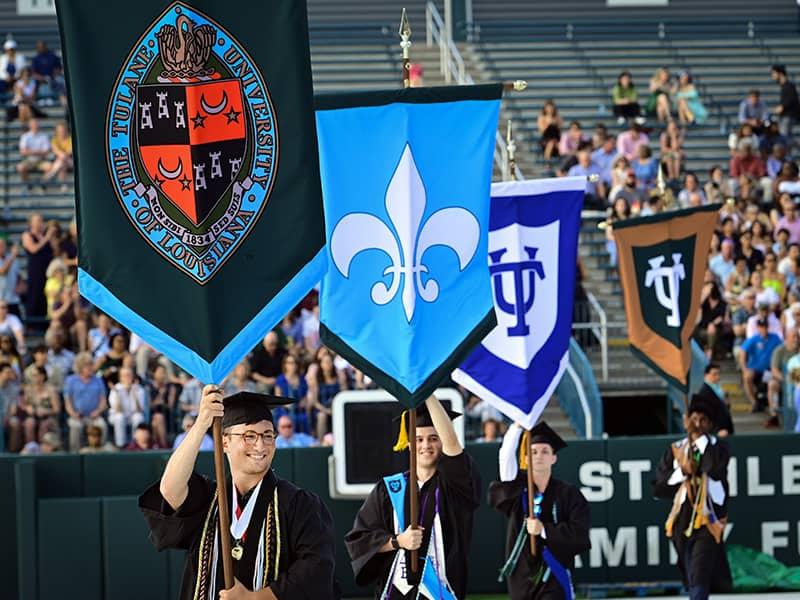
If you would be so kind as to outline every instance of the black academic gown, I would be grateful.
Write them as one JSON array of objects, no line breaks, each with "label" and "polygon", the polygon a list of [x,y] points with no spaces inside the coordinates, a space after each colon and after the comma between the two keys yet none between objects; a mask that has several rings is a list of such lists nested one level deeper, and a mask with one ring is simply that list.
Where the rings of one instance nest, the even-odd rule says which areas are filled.
[{"label": "black academic gown", "polygon": [[[589,504],[577,488],[567,483],[551,478],[543,494],[541,519],[547,537],[537,536],[537,556],[532,556],[528,540],[516,567],[507,580],[509,595],[512,600],[549,599],[555,600],[564,598],[562,589],[552,574],[546,582],[534,585],[532,579],[539,571],[543,561],[542,550],[545,545],[564,568],[574,571],[574,557],[591,548],[589,533],[591,519]],[[508,517],[506,541],[506,558],[510,555],[525,520],[523,497],[527,492],[527,472],[520,471],[515,480],[507,482],[495,481],[489,485],[488,501],[491,506]]]},{"label": "black academic gown", "polygon": [[[724,540],[718,544],[706,527],[692,530],[692,535],[688,539],[684,534],[690,523],[694,506],[687,498],[683,503],[673,526],[672,541],[678,556],[678,564],[685,587],[699,586],[706,587],[713,593],[724,593],[732,591],[732,580],[726,553]],[[718,442],[708,444],[700,460],[699,469],[701,473],[707,473],[708,477],[721,482],[725,493],[725,499],[723,504],[712,503],[716,516],[720,519],[727,518],[729,491],[727,477],[727,470],[730,454],[727,444]],[[656,478],[653,484],[654,496],[672,501],[681,484],[670,485],[668,481],[675,471],[674,457],[671,444],[663,455],[657,467]]]},{"label": "black academic gown", "polygon": [[[462,599],[466,597],[468,572],[468,557],[472,533],[474,512],[480,504],[481,485],[478,467],[468,453],[464,452],[454,457],[443,455],[438,465],[436,474],[422,486],[419,496],[419,504],[424,530],[422,546],[419,553],[419,568],[415,579],[409,568],[409,583],[414,584],[421,574],[433,524],[435,503],[435,489],[439,489],[439,509],[443,535],[447,578],[457,598]],[[360,586],[375,585],[375,598],[379,597],[389,576],[396,552],[378,552],[394,533],[392,505],[383,479],[373,489],[357,514],[353,529],[345,535],[345,543],[350,556],[356,583]],[[406,515],[410,514],[408,493],[406,493]],[[416,598],[415,587],[405,598]],[[391,597],[398,600],[402,597],[395,591]],[[406,553],[406,561],[410,566],[410,553]]]},{"label": "black academic gown", "polygon": [[[270,575],[267,583],[279,600],[340,599],[340,592],[334,578],[334,529],[331,515],[324,503],[314,494],[301,489],[289,482],[278,478],[271,469],[264,479],[244,541],[244,552],[241,560],[233,561],[235,576],[247,589],[251,589],[260,534],[276,486],[278,491],[278,509],[281,548],[277,580]],[[150,539],[159,551],[169,548],[187,550],[179,599],[194,599],[198,577],[199,555],[203,531],[216,490],[216,483],[195,473],[190,477],[188,497],[178,511],[173,511],[161,494],[158,482],[146,490],[139,498],[139,506],[150,529]],[[219,556],[216,585],[217,591],[224,589],[222,560]],[[228,486],[228,506],[231,507],[230,480]],[[216,519],[212,519],[209,528],[218,528]],[[271,535],[276,536],[275,527]]]}]

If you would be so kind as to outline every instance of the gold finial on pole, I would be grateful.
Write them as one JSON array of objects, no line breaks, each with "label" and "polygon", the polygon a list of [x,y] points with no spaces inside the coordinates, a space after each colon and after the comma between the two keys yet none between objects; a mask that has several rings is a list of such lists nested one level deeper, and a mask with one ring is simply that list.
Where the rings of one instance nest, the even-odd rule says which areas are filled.
[{"label": "gold finial on pole", "polygon": [[406,8],[403,8],[402,11],[400,27],[398,32],[401,39],[400,46],[402,50],[402,56],[403,60],[402,69],[402,75],[403,87],[407,88],[411,86],[410,75],[410,60],[409,51],[412,44],[410,40],[411,36],[411,28],[408,20]]},{"label": "gold finial on pole", "polygon": [[507,180],[512,180],[516,179],[516,165],[515,158],[516,144],[513,138],[512,131],[512,121],[510,118],[507,122],[506,143],[506,148],[508,155],[508,167]]},{"label": "gold finial on pole", "polygon": [[525,90],[528,85],[527,81],[523,80],[516,80],[512,81],[503,83],[503,90],[507,92],[512,91],[520,92]]}]

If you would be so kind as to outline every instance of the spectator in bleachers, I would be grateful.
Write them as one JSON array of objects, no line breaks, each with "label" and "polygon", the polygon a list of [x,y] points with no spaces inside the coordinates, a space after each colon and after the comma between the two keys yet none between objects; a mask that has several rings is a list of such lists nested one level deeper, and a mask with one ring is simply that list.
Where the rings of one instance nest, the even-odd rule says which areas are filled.
[{"label": "spectator in bleachers", "polygon": [[664,197],[657,189],[653,189],[649,193],[646,198],[641,210],[638,216],[650,216],[661,213],[665,210],[665,204]]},{"label": "spectator in bleachers", "polygon": [[618,118],[618,124],[623,125],[627,119],[633,119],[640,116],[641,110],[638,100],[638,93],[633,83],[631,74],[628,70],[621,72],[618,77],[616,85],[612,89],[613,114]]},{"label": "spectator in bleachers", "polygon": [[21,123],[25,123],[34,117],[41,118],[47,115],[38,108],[36,91],[37,85],[32,73],[31,67],[25,67],[21,72],[19,77],[13,87],[13,95],[12,102],[7,111],[7,115],[8,121],[12,121],[18,118]]},{"label": "spectator in bleachers", "polygon": [[162,443],[154,436],[150,426],[145,423],[140,423],[133,431],[131,442],[123,448],[127,451],[144,451],[164,449],[168,447]]},{"label": "spectator in bleachers", "polygon": [[317,359],[313,371],[310,366],[307,378],[309,390],[308,394],[309,402],[313,410],[315,433],[316,439],[322,440],[325,434],[329,432],[332,418],[332,400],[341,391],[347,389],[347,380],[344,372],[336,369],[334,362],[334,355],[328,348],[321,348],[317,355]]},{"label": "spectator in bleachers", "polygon": [[754,132],[760,133],[764,127],[766,122],[769,118],[769,111],[766,103],[761,100],[759,89],[751,89],[748,93],[747,97],[740,102],[738,113],[738,120],[740,124],[747,124],[751,126]]},{"label": "spectator in bleachers", "polygon": [[638,123],[634,122],[630,124],[629,129],[617,136],[617,149],[618,153],[624,156],[630,162],[634,161],[638,156],[639,146],[648,145],[650,141],[648,136]]},{"label": "spectator in bleachers", "polygon": [[775,241],[772,245],[772,252],[776,254],[779,257],[784,256],[788,249],[790,233],[787,229],[783,228],[775,230]]},{"label": "spectator in bleachers", "polygon": [[73,218],[70,222],[66,233],[62,238],[59,245],[59,255],[70,270],[71,275],[76,279],[77,259],[77,247],[78,241],[76,220]]},{"label": "spectator in bleachers", "polygon": [[279,338],[276,332],[270,331],[265,336],[262,342],[254,350],[250,358],[250,362],[252,377],[256,383],[260,385],[266,393],[272,393],[276,379],[281,372],[281,364],[286,352],[285,348],[281,347],[279,342]]},{"label": "spectator in bleachers", "polygon": [[243,360],[236,365],[234,369],[225,379],[222,384],[223,390],[225,396],[230,396],[240,392],[257,392],[257,387],[250,375],[250,368],[248,360]]},{"label": "spectator in bleachers", "polygon": [[621,185],[613,189],[608,200],[612,203],[621,198],[625,200],[631,208],[632,213],[637,213],[640,211],[645,199],[638,187],[635,172],[629,167],[626,172],[625,179]]},{"label": "spectator in bleachers", "polygon": [[725,179],[723,170],[720,166],[716,165],[709,170],[709,179],[703,188],[707,203],[712,204],[722,204],[726,199],[734,197],[734,195],[729,182]]},{"label": "spectator in bleachers", "polygon": [[108,351],[104,354],[100,355],[95,361],[95,368],[98,374],[104,381],[109,388],[113,387],[119,380],[119,376],[120,370],[126,362],[126,360],[132,360],[132,357],[127,350],[128,342],[124,333],[120,331],[111,334]]},{"label": "spectator in bleachers", "polygon": [[750,272],[747,266],[747,258],[740,254],[736,254],[734,259],[735,263],[734,269],[728,276],[724,284],[726,302],[735,302],[743,291],[748,286],[750,278]]},{"label": "spectator in bleachers", "polygon": [[319,315],[319,305],[315,304],[310,311],[305,309],[301,312],[303,321],[302,325],[303,345],[305,353],[310,356],[314,354],[321,345],[319,330],[320,326]]},{"label": "spectator in bleachers", "polygon": [[759,150],[763,156],[767,156],[772,153],[774,146],[778,144],[782,145],[789,149],[789,140],[784,136],[780,132],[777,120],[774,118],[766,123],[763,133],[760,135]]},{"label": "spectator in bleachers", "polygon": [[789,234],[788,243],[800,243],[800,219],[797,215],[797,209],[795,204],[791,197],[787,194],[781,194],[779,197],[779,204],[781,208],[782,215],[775,225],[776,232],[782,229],[788,230]]},{"label": "spectator in bleachers", "polygon": [[689,72],[685,71],[680,74],[677,85],[673,90],[673,96],[676,100],[679,120],[683,124],[702,124],[708,116],[707,111],[701,100],[698,92],[694,85],[692,76]]},{"label": "spectator in bleachers", "polygon": [[4,42],[3,48],[4,52],[0,57],[0,93],[12,91],[15,82],[26,65],[25,57],[22,54],[17,52],[17,43],[13,39],[9,39]]},{"label": "spectator in bleachers", "polygon": [[[195,423],[196,421],[196,414],[187,413],[182,420],[182,432],[175,437],[173,444],[173,449],[177,448],[186,436]],[[212,436],[205,432],[200,445],[200,451],[213,451],[214,447]]]},{"label": "spectator in bleachers", "polygon": [[766,178],[766,166],[762,158],[754,152],[752,146],[748,143],[744,143],[740,147],[734,154],[730,161],[729,172],[730,177],[738,184],[740,192],[740,197],[745,198],[753,195],[752,189],[758,189],[761,196],[763,197],[763,193],[758,186],[762,184],[769,185],[769,181],[762,182],[762,179]]},{"label": "spectator in bleachers", "polygon": [[202,383],[196,378],[183,375],[181,385],[181,391],[178,400],[179,408],[182,415],[196,415],[199,411],[199,406],[202,394]]},{"label": "spectator in bleachers", "polygon": [[787,161],[783,166],[779,175],[774,182],[774,191],[781,197],[785,194],[789,195],[793,202],[800,202],[800,174],[797,163],[793,162]]},{"label": "spectator in bleachers", "polygon": [[111,318],[106,313],[98,312],[95,317],[95,326],[88,331],[89,350],[96,361],[108,353],[111,348],[112,335],[113,336],[121,331],[115,326]]},{"label": "spectator in bleachers", "polygon": [[779,301],[775,304],[779,304],[784,297],[786,292],[786,283],[785,278],[777,269],[778,256],[774,253],[768,252],[765,256],[765,260],[762,273],[763,279],[763,284],[765,288],[774,290]]},{"label": "spectator in bleachers", "polygon": [[90,305],[79,293],[77,282],[73,282],[71,286],[66,286],[62,291],[61,298],[53,304],[51,316],[51,328],[55,325],[61,330],[64,338],[63,343],[76,348],[81,352],[89,350],[88,334],[90,317],[89,312]]},{"label": "spectator in bleachers", "polygon": [[788,363],[798,352],[800,345],[797,331],[794,327],[786,328],[783,343],[772,352],[770,363],[771,376],[768,381],[767,396],[769,411],[769,417],[764,423],[764,428],[776,428],[780,427],[779,415],[782,402],[784,379]]},{"label": "spectator in bleachers", "polygon": [[650,95],[646,104],[645,108],[648,115],[656,116],[659,122],[666,122],[671,120],[671,106],[670,95],[672,91],[672,87],[670,83],[671,77],[669,70],[665,68],[659,68],[651,78],[649,86]]},{"label": "spectator in bleachers", "polygon": [[13,337],[16,343],[17,348],[25,349],[25,344],[24,327],[22,321],[15,315],[10,313],[8,304],[4,301],[0,300],[0,335]]},{"label": "spectator in bleachers", "polygon": [[106,387],[102,380],[96,376],[91,355],[87,353],[81,353],[76,356],[73,368],[74,374],[68,376],[65,382],[64,393],[65,409],[68,415],[69,437],[69,449],[74,452],[80,448],[83,430],[88,425],[95,425],[103,431],[103,441],[106,434],[107,426],[103,415],[107,408]]},{"label": "spectator in bleachers", "polygon": [[572,121],[569,125],[568,131],[562,132],[558,147],[560,156],[565,158],[576,154],[579,148],[583,143],[588,141],[578,121]]},{"label": "spectator in bleachers", "polygon": [[728,348],[731,329],[728,317],[728,307],[716,282],[712,281],[704,284],[701,304],[700,317],[695,329],[695,337],[703,348],[707,357],[712,360],[725,354]]},{"label": "spectator in bleachers", "polygon": [[677,199],[680,207],[684,208],[690,206],[690,194],[698,194],[702,200],[701,204],[707,204],[707,200],[705,194],[700,186],[699,180],[694,172],[686,172],[684,179],[684,184],[678,195]]},{"label": "spectator in bleachers", "polygon": [[24,364],[23,358],[18,349],[17,346],[15,337],[11,335],[0,335],[0,362],[7,362],[11,364],[18,376],[21,377],[22,375]]},{"label": "spectator in bleachers", "polygon": [[734,336],[733,353],[736,359],[740,347],[747,338],[748,323],[751,317],[756,316],[756,291],[752,288],[746,288],[740,295],[738,299],[738,306],[733,311],[731,316],[732,328]]},{"label": "spectator in bleachers", "polygon": [[51,151],[54,157],[52,165],[43,177],[43,182],[48,182],[56,176],[61,184],[61,193],[68,192],[67,179],[67,175],[73,170],[73,159],[72,138],[67,128],[66,123],[62,122],[56,125],[54,134],[51,140]]},{"label": "spectator in bleachers", "polygon": [[31,61],[31,66],[35,79],[41,86],[49,84],[52,80],[55,73],[61,66],[61,61],[57,54],[48,48],[46,44],[42,39],[36,42],[36,53]]},{"label": "spectator in bleachers", "polygon": [[310,447],[316,445],[317,441],[310,435],[300,432],[295,432],[294,424],[289,416],[285,414],[278,419],[278,435],[276,439],[276,449],[287,448]]},{"label": "spectator in bleachers", "polygon": [[728,278],[735,268],[734,253],[734,241],[730,239],[723,239],[721,243],[721,252],[712,258],[709,262],[709,269],[716,277],[718,282],[726,282]]},{"label": "spectator in bleachers", "polygon": [[19,290],[20,280],[20,276],[18,256],[18,245],[12,244],[10,250],[6,238],[0,238],[0,302],[5,302],[6,307],[9,314],[21,317]]},{"label": "spectator in bleachers", "polygon": [[128,428],[133,430],[140,424],[145,422],[146,396],[144,388],[135,381],[134,370],[128,367],[124,367],[119,370],[119,381],[111,387],[108,398],[109,404],[109,410],[108,419],[114,431],[114,441],[117,447],[122,448],[128,443]]},{"label": "spectator in bleachers", "polygon": [[617,197],[609,211],[609,215],[606,220],[605,234],[606,238],[606,249],[609,255],[609,262],[611,266],[617,266],[617,249],[614,237],[613,229],[614,223],[627,219],[631,216],[631,211],[627,201],[622,197]]},{"label": "spectator in bleachers", "polygon": [[766,165],[767,177],[774,180],[779,176],[787,159],[786,146],[779,144],[775,144],[772,149],[772,153],[767,157]]},{"label": "spectator in bleachers", "polygon": [[20,389],[18,376],[10,364],[0,362],[0,426],[4,427],[6,432],[6,452],[19,452],[23,444],[22,435],[22,425],[18,416],[20,397]]},{"label": "spectator in bleachers", "polygon": [[47,305],[47,317],[51,319],[53,306],[61,298],[62,292],[66,285],[67,269],[63,262],[60,258],[54,258],[47,267],[46,274],[46,280],[44,289]]},{"label": "spectator in bleachers", "polygon": [[746,123],[741,125],[738,129],[730,133],[728,139],[728,146],[731,152],[731,155],[734,156],[738,150],[742,149],[745,144],[749,144],[752,150],[758,149],[759,143],[759,138],[756,136],[752,127],[749,123]]},{"label": "spectator in bleachers", "polygon": [[[586,191],[585,195],[584,206],[594,208],[601,209],[605,208],[606,187],[600,176],[600,168],[592,162],[589,149],[582,149],[576,153],[577,163],[570,168],[567,174],[570,176],[582,176],[586,177]],[[593,181],[588,178],[596,174],[598,181]]]},{"label": "spectator in bleachers", "polygon": [[147,385],[150,413],[150,423],[155,441],[162,447],[168,447],[167,436],[177,400],[178,393],[177,386],[169,381],[167,370],[163,364],[157,364]]},{"label": "spectator in bleachers", "polygon": [[46,369],[40,366],[36,366],[31,372],[30,382],[25,385],[21,401],[21,409],[25,416],[24,426],[26,443],[33,441],[39,442],[44,434],[50,431],[58,433],[59,429],[58,419],[61,409],[58,392],[48,381]]},{"label": "spectator in bleachers", "polygon": [[30,216],[28,229],[22,235],[22,244],[28,255],[27,266],[28,276],[27,281],[26,318],[29,322],[29,326],[33,325],[30,320],[42,319],[46,316],[47,304],[44,289],[46,278],[46,270],[53,257],[52,241],[55,231],[51,228],[45,229],[45,224],[41,214],[35,213]]},{"label": "spectator in bleachers", "polygon": [[101,428],[91,425],[86,428],[86,445],[80,448],[79,454],[91,454],[103,452],[112,452],[118,450],[110,441],[103,442],[103,432]]},{"label": "spectator in bleachers", "polygon": [[800,244],[796,243],[789,243],[787,255],[779,260],[777,270],[785,277],[787,288],[790,288],[793,284],[795,280],[797,263],[800,258]]},{"label": "spectator in bleachers", "polygon": [[648,145],[641,145],[638,149],[638,155],[631,165],[636,175],[637,183],[640,190],[643,194],[648,194],[655,186],[658,175],[659,163],[652,155],[652,151]]},{"label": "spectator in bleachers", "polygon": [[308,385],[306,379],[303,375],[299,359],[289,352],[282,361],[282,372],[276,379],[274,393],[278,396],[296,399],[297,402],[288,409],[280,408],[275,411],[275,417],[279,418],[282,414],[290,414],[295,424],[296,430],[311,434],[308,411]]},{"label": "spectator in bleachers", "polygon": [[751,403],[752,412],[760,412],[764,408],[759,402],[757,396],[757,385],[768,382],[770,374],[770,363],[773,351],[782,343],[781,338],[773,333],[769,333],[767,320],[760,317],[756,323],[757,333],[745,340],[741,348],[740,357],[740,367],[743,378],[743,386],[747,400]]},{"label": "spectator in bleachers", "polygon": [[19,150],[22,160],[17,164],[16,169],[23,181],[27,183],[29,191],[33,189],[28,176],[33,172],[45,173],[51,168],[51,163],[48,159],[51,149],[50,137],[40,130],[38,119],[29,119],[28,124],[28,130],[20,136]]},{"label": "spectator in bleachers", "polygon": [[780,93],[779,104],[775,107],[773,112],[778,116],[778,121],[780,134],[786,138],[787,142],[787,146],[791,146],[792,140],[792,130],[795,123],[800,117],[800,100],[798,96],[797,90],[793,82],[789,80],[785,66],[776,64],[772,66],[770,74],[772,78],[780,87]]},{"label": "spectator in bleachers", "polygon": [[73,352],[64,346],[65,335],[62,331],[50,328],[46,333],[44,339],[47,350],[47,368],[53,372],[58,371],[64,378],[72,372],[75,355]]},{"label": "spectator in bleachers", "polygon": [[558,147],[561,137],[561,130],[563,126],[563,121],[558,112],[557,106],[553,100],[546,100],[537,119],[537,127],[540,139],[539,143],[546,161],[554,157],[559,156]]},{"label": "spectator in bleachers", "polygon": [[682,171],[685,154],[683,148],[685,132],[679,128],[675,122],[670,120],[665,129],[661,134],[659,139],[661,156],[661,160],[669,180],[679,180]]},{"label": "spectator in bleachers", "polygon": [[601,142],[598,148],[593,151],[591,155],[591,161],[598,167],[601,180],[609,191],[613,185],[612,171],[614,161],[617,155],[616,148],[616,137],[607,135]]},{"label": "spectator in bleachers", "polygon": [[47,382],[59,391],[63,388],[64,375],[58,367],[52,364],[48,363],[48,351],[45,345],[39,344],[32,351],[33,362],[26,367],[23,373],[23,381],[25,385],[29,385],[33,380],[37,369],[44,368],[47,375]]}]

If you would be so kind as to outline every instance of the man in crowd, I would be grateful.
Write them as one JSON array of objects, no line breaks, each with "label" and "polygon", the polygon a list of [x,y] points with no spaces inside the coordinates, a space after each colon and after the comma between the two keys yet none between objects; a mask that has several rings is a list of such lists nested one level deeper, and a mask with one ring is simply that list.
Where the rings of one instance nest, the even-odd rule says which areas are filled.
[{"label": "man in crowd", "polygon": [[[776,428],[780,427],[779,415],[789,361],[800,351],[800,339],[796,327],[788,327],[785,332],[783,343],[776,348],[771,355],[770,364],[771,376],[768,383],[767,392],[768,403],[770,416],[764,423],[764,428]],[[792,399],[784,399],[785,402]]]},{"label": "man in crowd", "polygon": [[[407,505],[408,473],[400,473],[386,477],[375,486],[357,514],[353,528],[345,537],[345,544],[350,556],[356,583],[361,586],[373,585],[382,598],[388,593],[397,600],[415,599],[420,591],[433,598],[453,596],[459,600],[464,600],[467,592],[468,557],[472,534],[473,514],[480,504],[480,475],[476,464],[461,446],[451,420],[461,415],[445,409],[433,395],[417,411],[416,448],[420,503],[419,523],[409,523]],[[400,418],[400,439],[395,447],[398,451],[407,448],[407,411]],[[416,571],[410,564],[412,550],[417,552]],[[437,568],[434,563],[444,557],[443,568]],[[431,534],[440,531],[442,536]]]},{"label": "man in crowd", "polygon": [[781,338],[774,334],[768,332],[768,323],[764,318],[757,320],[757,334],[747,339],[741,347],[740,360],[745,395],[752,405],[752,412],[759,412],[763,410],[757,396],[757,385],[768,382],[771,375],[771,359],[773,351],[782,344]]},{"label": "man in crowd", "polygon": [[760,98],[760,91],[757,89],[751,89],[748,93],[747,97],[740,102],[738,113],[738,120],[740,124],[748,124],[752,127],[754,132],[760,133],[765,123],[769,117],[769,111],[767,105]]},{"label": "man in crowd", "polygon": [[[173,445],[173,450],[176,449],[188,434],[188,433],[194,425],[196,420],[196,414],[185,414],[182,420],[182,432],[175,437]],[[199,449],[201,451],[213,451],[214,447],[212,437],[206,432],[201,442]]]},{"label": "man in crowd", "polygon": [[9,250],[7,240],[0,237],[0,300],[6,303],[9,314],[13,315],[17,317],[21,317],[20,306],[20,299],[18,291],[18,285],[20,277],[18,254],[18,246],[14,243]]},{"label": "man in crowd", "polygon": [[796,88],[793,82],[789,80],[785,65],[773,65],[770,74],[772,78],[780,87],[780,95],[779,104],[775,107],[774,112],[778,116],[780,133],[786,138],[788,144],[792,144],[792,130],[795,123],[800,116],[800,102]]},{"label": "man in crowd", "polygon": [[722,241],[720,254],[713,257],[709,263],[709,268],[716,277],[720,283],[724,285],[730,275],[734,270],[735,266],[734,255],[734,240],[726,239]]},{"label": "man in crowd", "polygon": [[[605,208],[605,199],[607,192],[606,185],[600,176],[600,168],[592,162],[590,151],[589,149],[582,149],[576,153],[577,163],[569,169],[568,176],[583,176],[587,178],[584,206],[600,209]],[[590,178],[597,175],[598,180],[593,182]]]},{"label": "man in crowd", "polygon": [[[288,399],[242,391],[223,400],[220,386],[210,385],[204,388],[197,420],[170,458],[160,481],[146,490],[138,501],[150,529],[150,539],[159,550],[170,548],[187,550],[180,598],[206,600],[313,598],[337,600],[341,595],[334,579],[334,530],[330,512],[318,497],[278,477],[272,468],[276,438],[271,407],[286,404]],[[229,503],[231,547],[235,585],[230,589],[224,589],[216,491],[217,484],[193,472],[201,444],[215,417],[222,417],[223,450],[227,456],[232,478],[225,484],[229,495],[223,500]]]},{"label": "man in crowd", "polygon": [[23,69],[26,65],[26,61],[23,55],[17,51],[17,45],[16,41],[12,39],[7,39],[2,47],[4,51],[0,58],[0,92],[11,92],[15,82],[19,77]]},{"label": "man in crowd", "polygon": [[291,448],[308,447],[316,445],[316,441],[311,435],[301,432],[295,432],[294,425],[292,418],[288,415],[282,415],[278,421],[278,436],[276,439],[276,446],[278,449],[285,448]]},{"label": "man in crowd", "polygon": [[[558,575],[574,571],[575,556],[591,548],[589,536],[591,521],[589,504],[577,487],[552,477],[552,469],[557,460],[557,453],[568,445],[546,423],[540,422],[527,434],[517,423],[511,426],[504,437],[500,452],[500,480],[489,484],[488,503],[508,518],[506,541],[507,560],[500,573],[506,577],[510,599],[517,600],[574,597],[570,576],[563,578]],[[528,506],[528,469],[532,470],[535,492],[532,512]],[[519,466],[516,458],[521,436],[523,447]],[[536,549],[535,555],[528,540],[530,535],[535,539]],[[544,576],[549,569],[549,577]]]},{"label": "man in crowd", "polygon": [[658,465],[654,485],[655,496],[672,500],[672,508],[666,522],[666,534],[672,541],[678,556],[678,566],[691,600],[707,600],[710,592],[720,593],[732,591],[732,582],[723,539],[728,511],[728,491],[727,470],[729,458],[728,447],[711,434],[716,417],[714,405],[695,395],[684,418],[687,436],[669,446]]},{"label": "man in crowd", "polygon": [[[46,173],[52,165],[48,159],[51,149],[50,137],[40,130],[38,121],[35,119],[30,119],[28,126],[28,130],[20,136],[19,147],[19,151],[22,158],[15,168],[24,182],[28,182],[30,173],[35,172]],[[29,183],[27,188],[32,189]]]},{"label": "man in crowd", "polygon": [[68,415],[69,437],[69,450],[76,453],[81,446],[81,439],[84,428],[88,425],[93,425],[103,430],[103,440],[105,440],[107,426],[103,414],[107,408],[106,388],[101,378],[95,375],[94,361],[89,353],[81,353],[76,356],[74,363],[74,373],[66,378],[64,390],[65,409]]},{"label": "man in crowd", "polygon": [[22,446],[22,424],[18,416],[18,411],[20,399],[20,386],[13,368],[8,362],[1,362],[0,367],[0,427],[4,428],[6,433],[5,450],[9,452],[18,452]]},{"label": "man in crowd", "polygon": [[278,335],[274,331],[270,331],[266,335],[260,345],[255,348],[250,359],[251,375],[252,379],[262,387],[265,391],[270,393],[273,391],[276,379],[281,373],[281,367],[283,358],[286,354],[286,349],[280,346]]},{"label": "man in crowd", "polygon": [[638,158],[639,147],[649,144],[649,138],[640,125],[634,121],[632,121],[628,130],[620,134],[617,139],[617,152],[625,157],[632,162]]}]

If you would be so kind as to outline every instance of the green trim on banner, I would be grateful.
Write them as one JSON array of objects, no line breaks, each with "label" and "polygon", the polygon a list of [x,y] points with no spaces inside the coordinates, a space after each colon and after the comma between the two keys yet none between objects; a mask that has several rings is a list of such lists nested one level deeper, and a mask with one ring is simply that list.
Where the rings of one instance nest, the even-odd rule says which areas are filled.
[{"label": "green trim on banner", "polygon": [[685,384],[681,383],[680,381],[669,375],[659,368],[656,363],[651,360],[645,353],[631,344],[630,349],[633,354],[660,376],[669,384],[673,385],[683,392],[688,393],[690,388],[689,375],[688,370],[686,375],[687,383]]}]

